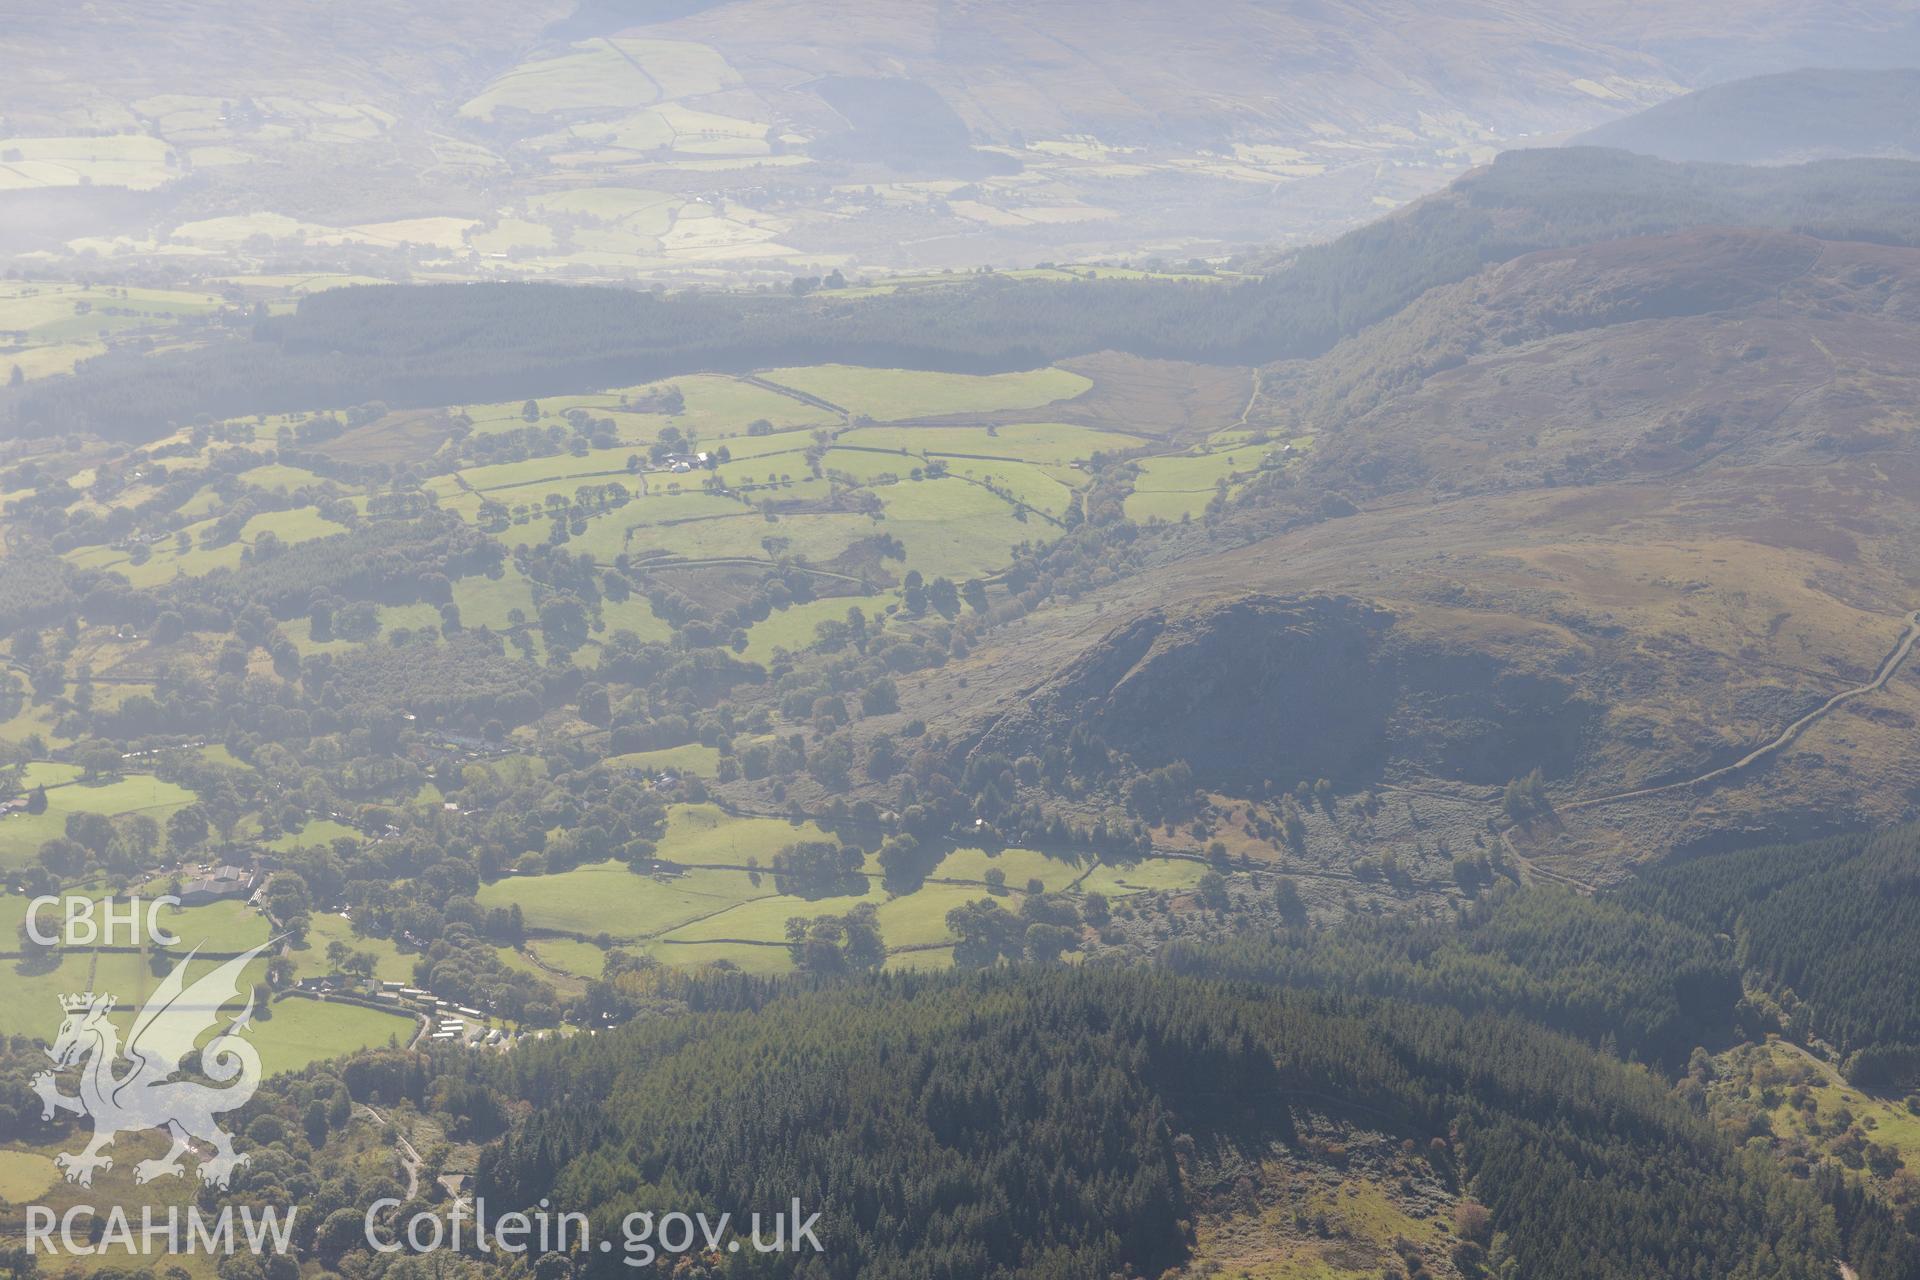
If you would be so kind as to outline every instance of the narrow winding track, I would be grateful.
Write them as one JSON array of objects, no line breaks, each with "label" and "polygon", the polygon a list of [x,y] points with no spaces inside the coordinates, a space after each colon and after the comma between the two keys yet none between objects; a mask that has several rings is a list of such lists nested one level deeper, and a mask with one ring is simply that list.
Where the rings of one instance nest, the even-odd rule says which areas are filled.
[{"label": "narrow winding track", "polygon": [[1869,682],[1839,692],[1814,709],[1790,724],[1775,737],[1732,763],[1688,779],[1569,802],[1558,807],[1562,813],[1682,789],[1706,786],[1745,770],[1794,742],[1806,729],[1847,702],[1881,690],[1909,657],[1920,638],[1920,610],[1909,616],[1906,631]]},{"label": "narrow winding track", "polygon": [[[395,1128],[393,1134],[396,1151],[407,1177],[406,1200],[412,1200],[417,1196],[423,1159],[410,1141]],[[392,1127],[387,1117],[372,1106],[362,1103],[355,1103],[356,1108],[384,1129]]]},{"label": "narrow winding track", "polygon": [[[1687,779],[1567,802],[1556,806],[1557,812],[1564,813],[1679,790],[1707,786],[1745,770],[1792,744],[1806,729],[1847,702],[1882,690],[1920,644],[1920,609],[1908,616],[1906,629],[1870,681],[1835,694],[1813,710],[1792,722],[1773,738],[1729,764]],[[1500,832],[1501,844],[1510,858],[1531,878],[1544,880],[1590,894],[1596,891],[1595,884],[1540,865],[1522,854],[1512,837],[1511,827]]]}]

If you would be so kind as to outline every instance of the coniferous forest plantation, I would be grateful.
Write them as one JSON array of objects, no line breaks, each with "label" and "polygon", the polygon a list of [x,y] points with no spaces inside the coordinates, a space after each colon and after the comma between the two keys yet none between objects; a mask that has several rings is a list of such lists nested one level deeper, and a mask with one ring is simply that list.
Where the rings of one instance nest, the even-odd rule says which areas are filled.
[{"label": "coniferous forest plantation", "polygon": [[1825,3],[1430,6],[911,3],[842,9],[776,0],[555,0],[288,8],[19,1],[0,27],[0,1264],[15,1280],[1652,1280],[1920,1280],[1920,133],[1920,6]]}]

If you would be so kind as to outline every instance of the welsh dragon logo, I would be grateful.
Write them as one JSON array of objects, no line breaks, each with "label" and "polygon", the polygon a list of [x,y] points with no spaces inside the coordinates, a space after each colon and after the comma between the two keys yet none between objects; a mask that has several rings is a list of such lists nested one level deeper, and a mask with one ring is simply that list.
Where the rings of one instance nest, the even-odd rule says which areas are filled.
[{"label": "welsh dragon logo", "polygon": [[[60,1094],[54,1071],[42,1071],[30,1083],[43,1102],[43,1120],[63,1110],[92,1118],[95,1132],[83,1151],[55,1156],[68,1181],[90,1187],[95,1171],[112,1168],[112,1158],[102,1152],[122,1133],[165,1128],[173,1143],[163,1157],[139,1161],[134,1170],[137,1183],[185,1172],[181,1160],[196,1140],[213,1148],[214,1156],[200,1161],[196,1172],[203,1183],[226,1189],[235,1168],[248,1161],[214,1118],[242,1107],[255,1093],[263,1073],[258,1052],[242,1035],[253,1010],[251,998],[242,1012],[203,1046],[196,1042],[217,1023],[220,1009],[239,996],[245,967],[270,946],[271,941],[226,961],[188,986],[184,976],[198,949],[179,962],[138,1012],[126,1040],[124,1072],[119,1030],[109,1018],[115,998],[90,992],[60,998],[66,1016],[49,1055],[57,1070],[80,1067],[78,1097]],[[224,1088],[176,1077],[197,1048],[201,1074]]]}]

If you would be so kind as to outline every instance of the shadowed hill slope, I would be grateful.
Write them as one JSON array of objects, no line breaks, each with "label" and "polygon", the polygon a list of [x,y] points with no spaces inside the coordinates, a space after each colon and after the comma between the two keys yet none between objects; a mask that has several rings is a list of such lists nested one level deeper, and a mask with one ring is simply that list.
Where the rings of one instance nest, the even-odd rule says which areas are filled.
[{"label": "shadowed hill slope", "polygon": [[[1202,782],[1233,789],[1258,776],[1456,789],[1484,821],[1501,817],[1496,797],[1474,788],[1542,768],[1552,797],[1568,802],[1698,775],[1733,761],[1885,663],[1920,595],[1920,432],[1911,405],[1920,402],[1920,252],[1762,232],[1705,231],[1526,256],[1444,289],[1314,361],[1270,368],[1253,422],[1316,439],[1305,476],[1253,485],[1219,518],[1167,534],[1150,567],[1099,589],[1078,609],[1039,613],[902,696],[903,713],[938,717],[982,751],[1021,750],[1040,729],[1084,718],[1144,764],[1184,757]],[[1920,718],[1920,685],[1904,667],[1870,697],[1848,701],[1763,764],[1712,786],[1581,808],[1522,834],[1546,856],[1565,854],[1598,873],[1731,830],[1811,831],[1911,816],[1920,790],[1909,734]]]}]

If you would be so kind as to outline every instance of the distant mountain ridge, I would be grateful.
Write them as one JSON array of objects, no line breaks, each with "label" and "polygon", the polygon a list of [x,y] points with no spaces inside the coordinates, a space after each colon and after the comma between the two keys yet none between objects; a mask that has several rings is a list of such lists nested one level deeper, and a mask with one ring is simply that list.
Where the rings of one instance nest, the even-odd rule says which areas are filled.
[{"label": "distant mountain ridge", "polygon": [[90,429],[125,437],[158,433],[168,421],[300,408],[325,389],[353,404],[376,399],[396,407],[429,407],[479,393],[517,399],[631,378],[826,360],[978,373],[1019,369],[1108,349],[1141,356],[1239,364],[1317,356],[1433,289],[1537,250],[1714,226],[1768,227],[1826,240],[1920,245],[1920,164],[1895,161],[1837,161],[1785,168],[1673,164],[1598,147],[1511,151],[1431,198],[1333,241],[1270,260],[1262,277],[1233,283],[1109,280],[1045,283],[979,275],[937,291],[909,291],[854,301],[697,290],[656,299],[633,291],[537,283],[366,287],[314,294],[293,314],[252,325],[247,335],[161,355],[119,349],[84,363],[75,375],[0,392],[0,436],[30,429]]},{"label": "distant mountain ridge", "polygon": [[1862,157],[1920,159],[1920,70],[1805,69],[1740,80],[1697,91],[1588,131],[1575,140],[1581,144],[1619,148],[1672,161],[1701,161],[1746,164],[1786,164],[1822,159]]}]

